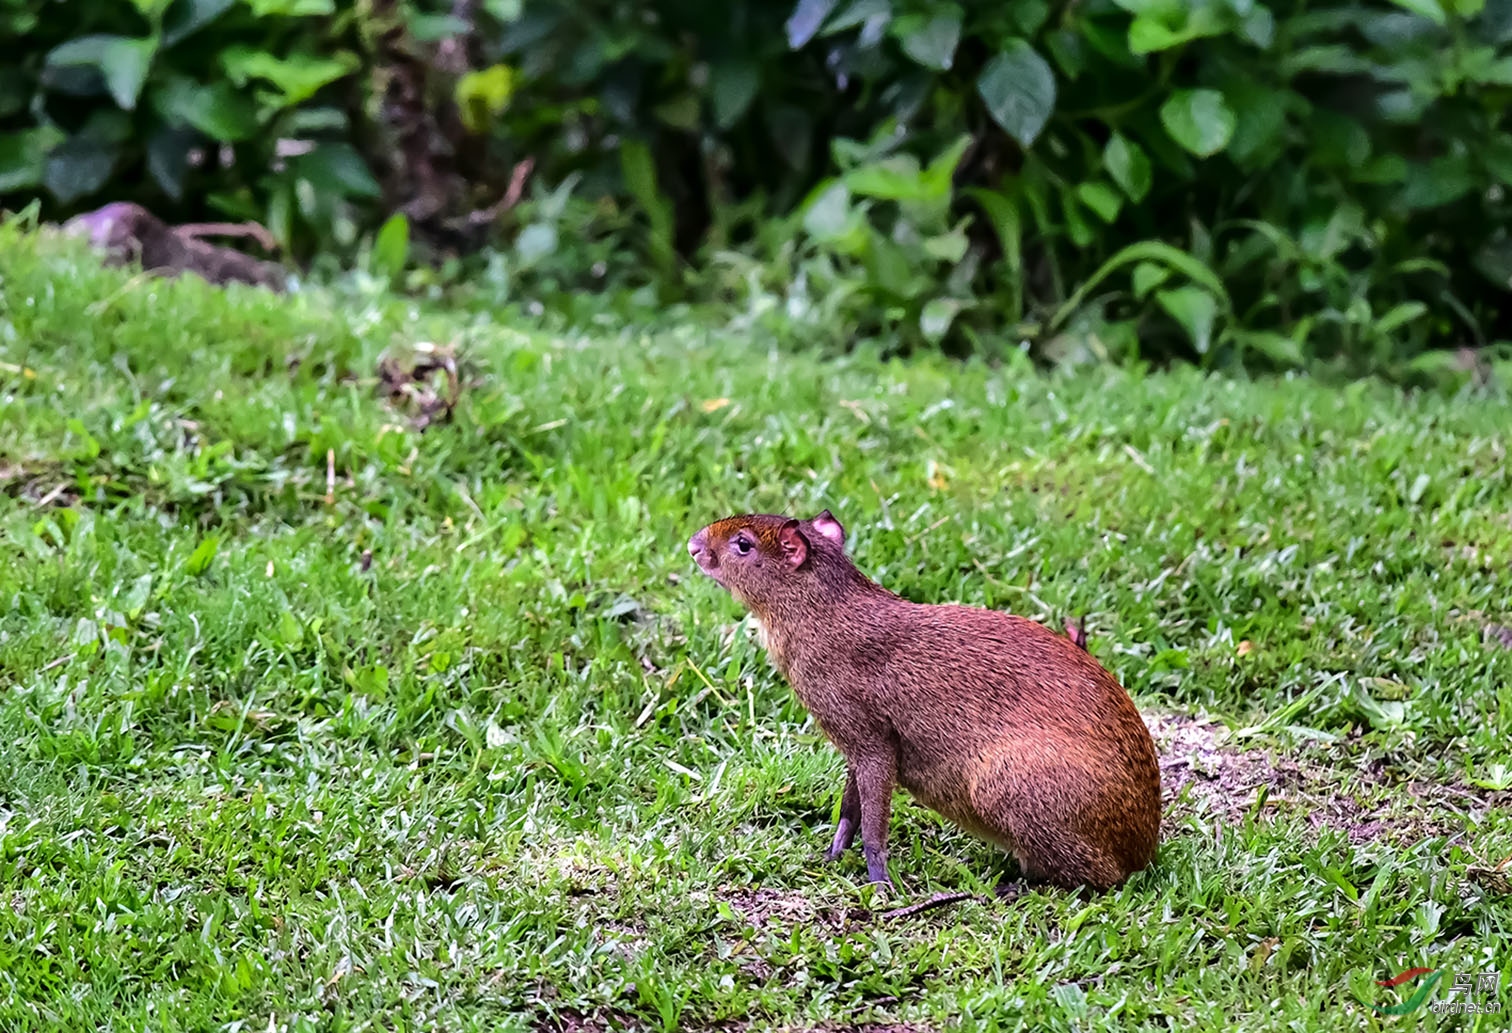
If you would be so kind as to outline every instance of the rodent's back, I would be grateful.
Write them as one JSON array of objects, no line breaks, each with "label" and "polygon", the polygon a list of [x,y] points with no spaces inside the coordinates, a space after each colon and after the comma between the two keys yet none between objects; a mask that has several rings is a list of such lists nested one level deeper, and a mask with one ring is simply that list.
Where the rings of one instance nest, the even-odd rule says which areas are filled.
[{"label": "rodent's back", "polygon": [[921,716],[950,727],[951,739],[970,742],[1004,723],[1034,723],[1095,733],[1098,727],[1139,715],[1117,680],[1090,654],[1043,625],[1020,616],[963,605],[926,605],[897,600],[876,623],[883,633],[873,637],[878,659],[886,661],[887,685],[877,700],[897,727]]}]

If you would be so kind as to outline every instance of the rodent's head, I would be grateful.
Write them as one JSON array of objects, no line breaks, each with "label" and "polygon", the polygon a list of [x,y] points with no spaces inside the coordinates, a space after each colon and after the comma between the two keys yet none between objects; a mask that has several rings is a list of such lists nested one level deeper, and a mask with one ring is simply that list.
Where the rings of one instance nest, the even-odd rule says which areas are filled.
[{"label": "rodent's head", "polygon": [[775,515],[755,514],[734,516],[719,520],[699,530],[688,542],[688,551],[703,572],[729,591],[740,603],[766,617],[785,604],[816,597],[816,589],[835,583],[837,574],[846,582],[856,573],[844,551],[845,530],[827,509],[805,521]]}]

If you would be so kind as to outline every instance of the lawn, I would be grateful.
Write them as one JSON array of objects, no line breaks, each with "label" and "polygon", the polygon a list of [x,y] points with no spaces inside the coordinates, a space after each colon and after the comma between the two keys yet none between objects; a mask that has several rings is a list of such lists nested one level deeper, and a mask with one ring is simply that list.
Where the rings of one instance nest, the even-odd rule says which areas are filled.
[{"label": "lawn", "polygon": [[[1390,387],[1099,371],[1072,377],[936,360],[806,359],[675,317],[649,329],[552,330],[352,290],[277,296],[104,271],[73,247],[0,227],[0,1030],[216,1030],[1341,1029],[1447,1024],[1502,1030],[1512,1021],[1512,597],[1512,410],[1504,394],[1408,395]],[[846,525],[860,566],[910,599],[984,604],[1052,622],[1085,614],[1092,650],[1129,688],[1158,737],[1168,800],[1158,862],[1114,892],[1088,898],[1034,885],[1002,901],[991,892],[1013,863],[901,797],[893,817],[894,891],[867,887],[860,851],[824,864],[843,768],[761,653],[738,606],[691,567],[683,542],[702,523],[737,510],[812,512],[828,506]],[[1456,973],[1499,973],[1500,1015],[1378,1017],[1428,978],[1389,991],[1375,984],[1413,966],[1440,970],[1428,1001],[1446,1000]],[[457,357],[461,386],[402,391],[405,365],[426,341]],[[943,907],[890,914],[939,892],[972,894]]]}]

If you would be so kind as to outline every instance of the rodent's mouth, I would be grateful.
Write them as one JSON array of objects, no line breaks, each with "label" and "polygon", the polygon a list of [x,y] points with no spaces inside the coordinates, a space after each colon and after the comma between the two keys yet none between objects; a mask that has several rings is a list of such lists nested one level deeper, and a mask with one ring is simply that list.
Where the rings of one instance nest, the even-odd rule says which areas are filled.
[{"label": "rodent's mouth", "polygon": [[688,551],[701,572],[723,586],[724,582],[721,576],[721,571],[718,563],[707,547],[705,532],[701,531],[688,541]]},{"label": "rodent's mouth", "polygon": [[709,577],[718,583],[724,585],[721,568],[717,564],[711,564],[705,563],[702,556],[696,556],[695,561],[701,573]]}]

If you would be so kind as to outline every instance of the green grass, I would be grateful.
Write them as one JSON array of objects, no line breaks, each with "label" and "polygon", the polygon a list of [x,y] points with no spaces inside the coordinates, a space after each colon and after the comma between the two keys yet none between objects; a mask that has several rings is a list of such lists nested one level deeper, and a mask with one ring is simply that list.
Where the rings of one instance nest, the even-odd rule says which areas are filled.
[{"label": "green grass", "polygon": [[[1512,969],[1512,905],[1493,869],[1512,853],[1512,653],[1486,641],[1487,623],[1512,624],[1512,491],[1504,395],[1407,396],[1389,388],[1103,372],[1072,379],[943,362],[813,361],[691,326],[554,334],[358,294],[267,295],[104,272],[73,248],[0,227],[0,1030],[768,1029],[908,1021],[923,1029],[1372,1028],[1456,1020],[1375,1017],[1365,1002],[1398,1000],[1373,983],[1417,964],[1477,973]],[[939,891],[985,892],[1013,865],[911,803],[895,808],[892,864],[905,889],[884,896],[866,886],[860,854],[823,864],[842,768],[755,646],[734,603],[692,570],[682,544],[694,528],[730,511],[828,508],[846,523],[862,568],[912,599],[988,604],[1050,621],[1086,612],[1094,650],[1149,712],[1206,713],[1238,731],[1222,748],[1305,772],[1262,796],[1199,778],[1176,794],[1158,864],[1113,893],[1087,899],[1048,889],[891,919],[880,912]],[[426,340],[456,346],[469,379],[453,420],[417,434],[375,388],[379,355]],[[1352,837],[1324,804],[1396,830]]]}]

